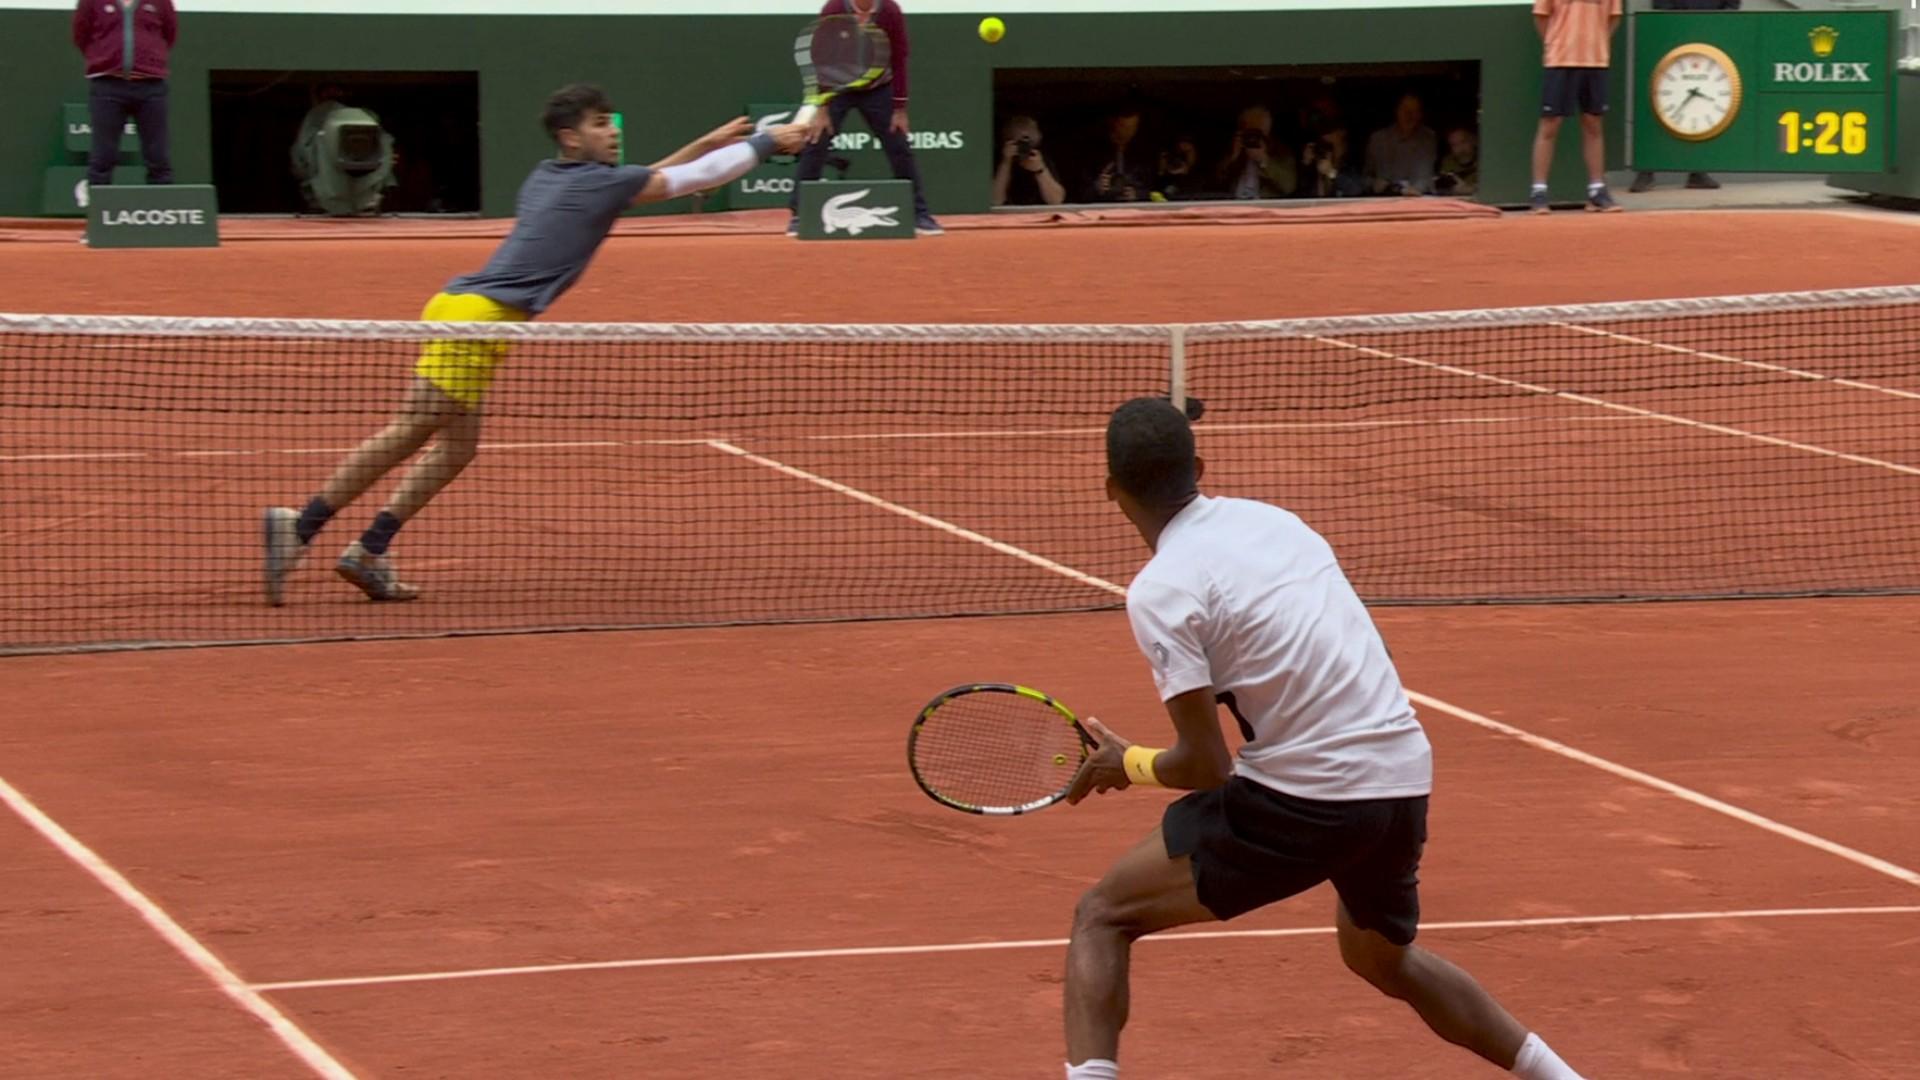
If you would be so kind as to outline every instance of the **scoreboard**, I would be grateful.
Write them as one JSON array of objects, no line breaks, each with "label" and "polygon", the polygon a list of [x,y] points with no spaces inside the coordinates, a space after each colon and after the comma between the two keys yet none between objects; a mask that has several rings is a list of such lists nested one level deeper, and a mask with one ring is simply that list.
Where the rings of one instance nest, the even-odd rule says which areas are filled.
[{"label": "scoreboard", "polygon": [[1896,62],[1895,11],[1758,12],[1640,12],[1632,21],[1632,167],[1647,171],[1878,173],[1894,168]]}]

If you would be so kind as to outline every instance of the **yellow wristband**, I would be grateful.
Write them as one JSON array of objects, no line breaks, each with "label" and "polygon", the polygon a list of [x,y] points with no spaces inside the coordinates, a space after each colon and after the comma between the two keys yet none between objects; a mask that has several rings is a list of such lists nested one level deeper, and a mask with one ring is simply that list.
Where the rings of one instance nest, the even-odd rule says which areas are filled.
[{"label": "yellow wristband", "polygon": [[1154,770],[1154,763],[1158,756],[1166,752],[1162,749],[1134,745],[1128,747],[1124,754],[1123,762],[1125,771],[1132,783],[1156,786],[1162,786]]}]

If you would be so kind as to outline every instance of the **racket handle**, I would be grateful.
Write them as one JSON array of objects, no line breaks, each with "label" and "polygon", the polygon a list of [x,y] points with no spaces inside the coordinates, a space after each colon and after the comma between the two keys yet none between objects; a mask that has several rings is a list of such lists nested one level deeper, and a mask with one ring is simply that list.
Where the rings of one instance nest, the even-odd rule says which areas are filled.
[{"label": "racket handle", "polygon": [[810,124],[819,111],[817,106],[809,104],[801,107],[794,115],[793,122],[797,124]]}]

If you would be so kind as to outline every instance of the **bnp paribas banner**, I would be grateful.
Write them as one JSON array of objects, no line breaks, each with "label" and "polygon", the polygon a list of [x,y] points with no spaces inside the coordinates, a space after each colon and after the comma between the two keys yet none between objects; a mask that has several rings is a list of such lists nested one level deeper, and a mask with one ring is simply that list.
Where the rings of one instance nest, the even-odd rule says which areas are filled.
[{"label": "bnp paribas banner", "polygon": [[[823,179],[878,179],[892,176],[878,137],[868,129],[863,118],[855,111],[846,118],[843,129],[833,137]],[[771,160],[730,185],[720,209],[751,209],[787,206],[795,189],[797,158],[782,156]],[[973,145],[966,130],[939,126],[936,121],[932,126],[910,130],[909,140],[924,169],[937,166],[937,155],[959,154]],[[757,103],[749,105],[747,113],[761,131],[791,121],[798,107],[791,105]]]}]

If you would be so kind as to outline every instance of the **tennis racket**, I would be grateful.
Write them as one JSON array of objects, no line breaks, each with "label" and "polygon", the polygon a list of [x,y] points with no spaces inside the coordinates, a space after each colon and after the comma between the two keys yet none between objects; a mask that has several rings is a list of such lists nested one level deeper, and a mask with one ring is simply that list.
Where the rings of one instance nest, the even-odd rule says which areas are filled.
[{"label": "tennis racket", "polygon": [[869,88],[887,77],[891,63],[891,44],[883,30],[852,15],[826,16],[809,25],[795,40],[794,58],[802,76],[803,90],[802,108],[794,116],[794,123],[809,124],[817,112],[839,93]]},{"label": "tennis racket", "polygon": [[1004,816],[1025,814],[1048,807],[1064,799],[1079,768],[1094,746],[1072,712],[1044,693],[1026,687],[1003,684],[968,684],[945,691],[924,707],[913,722],[907,753],[914,780],[928,796],[945,806],[968,813]]}]

